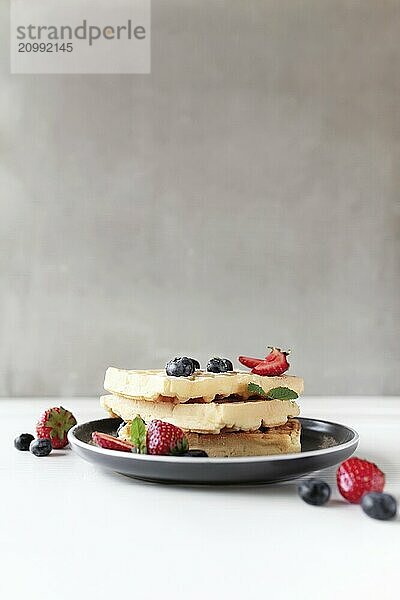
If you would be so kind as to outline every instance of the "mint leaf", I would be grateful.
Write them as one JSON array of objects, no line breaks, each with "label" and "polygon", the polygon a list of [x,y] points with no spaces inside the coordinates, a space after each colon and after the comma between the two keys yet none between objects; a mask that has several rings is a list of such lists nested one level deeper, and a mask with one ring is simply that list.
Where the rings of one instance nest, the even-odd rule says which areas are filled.
[{"label": "mint leaf", "polygon": [[289,388],[285,387],[277,387],[270,390],[269,391],[267,395],[269,399],[284,400],[291,400],[296,399],[298,398],[298,394],[294,391]]},{"label": "mint leaf", "polygon": [[271,400],[292,400],[298,398],[298,394],[294,391],[289,388],[285,387],[277,387],[270,390],[266,393],[263,388],[258,385],[254,383],[248,383],[248,393],[254,395],[263,396]]},{"label": "mint leaf", "polygon": [[139,415],[131,422],[130,434],[131,442],[137,447],[138,451],[142,454],[146,453],[146,429],[145,424],[143,420]]},{"label": "mint leaf", "polygon": [[254,383],[249,383],[248,386],[248,392],[251,394],[262,396],[267,396],[267,395],[263,389],[258,385]]}]

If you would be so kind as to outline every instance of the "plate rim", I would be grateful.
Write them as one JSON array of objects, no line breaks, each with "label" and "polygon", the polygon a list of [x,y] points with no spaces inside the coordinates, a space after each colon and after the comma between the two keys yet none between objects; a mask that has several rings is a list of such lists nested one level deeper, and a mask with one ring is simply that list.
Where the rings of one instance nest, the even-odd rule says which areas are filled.
[{"label": "plate rim", "polygon": [[74,444],[86,450],[105,456],[124,458],[127,460],[137,460],[141,461],[165,463],[200,464],[223,464],[227,462],[230,464],[238,464],[258,462],[272,462],[290,460],[299,460],[341,451],[358,444],[360,438],[358,432],[351,427],[332,421],[328,421],[321,419],[315,419],[311,417],[298,417],[300,421],[307,420],[330,425],[343,427],[349,431],[353,436],[351,440],[332,447],[296,453],[288,453],[280,455],[251,456],[235,457],[189,457],[137,454],[101,448],[87,443],[80,440],[75,436],[75,430],[79,427],[100,421],[107,420],[107,416],[103,419],[98,419],[77,424],[70,429],[67,436],[72,448]]}]

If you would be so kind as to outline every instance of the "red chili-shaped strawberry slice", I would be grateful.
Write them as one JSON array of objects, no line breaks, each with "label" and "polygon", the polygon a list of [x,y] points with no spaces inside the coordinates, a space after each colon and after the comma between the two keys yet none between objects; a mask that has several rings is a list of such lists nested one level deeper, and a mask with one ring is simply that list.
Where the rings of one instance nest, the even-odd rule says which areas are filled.
[{"label": "red chili-shaped strawberry slice", "polygon": [[286,372],[289,368],[289,364],[287,360],[287,357],[290,351],[282,351],[280,348],[272,347],[269,355],[261,362],[257,365],[252,368],[252,373],[263,376],[277,376],[281,375]]},{"label": "red chili-shaped strawberry slice", "polygon": [[102,448],[113,450],[126,452],[130,452],[134,451],[135,447],[131,444],[118,438],[112,436],[104,433],[98,432],[92,432],[92,438],[93,442],[98,446]]},{"label": "red chili-shaped strawberry slice", "polygon": [[264,361],[264,359],[244,356],[238,356],[238,361],[245,366],[251,369],[255,367]]}]

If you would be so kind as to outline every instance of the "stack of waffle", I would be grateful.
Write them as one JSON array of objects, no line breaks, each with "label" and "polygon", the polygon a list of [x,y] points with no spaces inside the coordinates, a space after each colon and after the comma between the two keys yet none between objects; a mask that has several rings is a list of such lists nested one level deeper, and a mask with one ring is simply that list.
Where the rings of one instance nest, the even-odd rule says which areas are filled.
[{"label": "stack of waffle", "polygon": [[101,404],[110,415],[122,418],[127,423],[118,433],[122,439],[130,440],[130,423],[138,415],[147,423],[156,418],[173,424],[185,431],[190,447],[204,450],[212,457],[254,456],[300,452],[300,422],[294,418],[301,412],[295,400],[268,399],[267,395],[270,390],[279,387],[289,388],[299,395],[303,392],[303,379],[287,375],[268,377],[245,372],[214,373],[198,370],[188,377],[175,377],[167,375],[165,370],[123,370],[111,367],[106,372],[104,387],[110,394],[101,397]]}]

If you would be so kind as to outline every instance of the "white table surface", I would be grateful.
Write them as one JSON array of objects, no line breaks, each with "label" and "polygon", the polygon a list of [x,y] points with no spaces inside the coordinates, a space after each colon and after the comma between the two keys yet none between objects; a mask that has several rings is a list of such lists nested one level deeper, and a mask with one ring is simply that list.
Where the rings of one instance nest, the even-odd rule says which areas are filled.
[{"label": "white table surface", "polygon": [[[21,432],[34,432],[34,424],[43,409],[60,404],[73,411],[79,422],[104,417],[96,399],[0,399],[1,482],[0,555],[1,561],[0,596],[3,600],[68,598],[87,599],[120,598],[136,600],[199,599],[303,599],[329,600],[334,598],[371,599],[399,599],[400,519],[390,522],[378,522],[366,517],[358,506],[349,505],[340,499],[336,489],[329,505],[322,508],[308,506],[298,498],[295,483],[254,487],[185,487],[144,483],[95,468],[67,449],[39,459],[27,452],[17,452],[13,446],[13,438]],[[400,398],[305,398],[301,399],[302,415],[341,422],[358,429],[361,439],[357,455],[376,462],[387,475],[386,490],[400,499]],[[322,473],[329,483],[334,484],[334,468]]]}]

